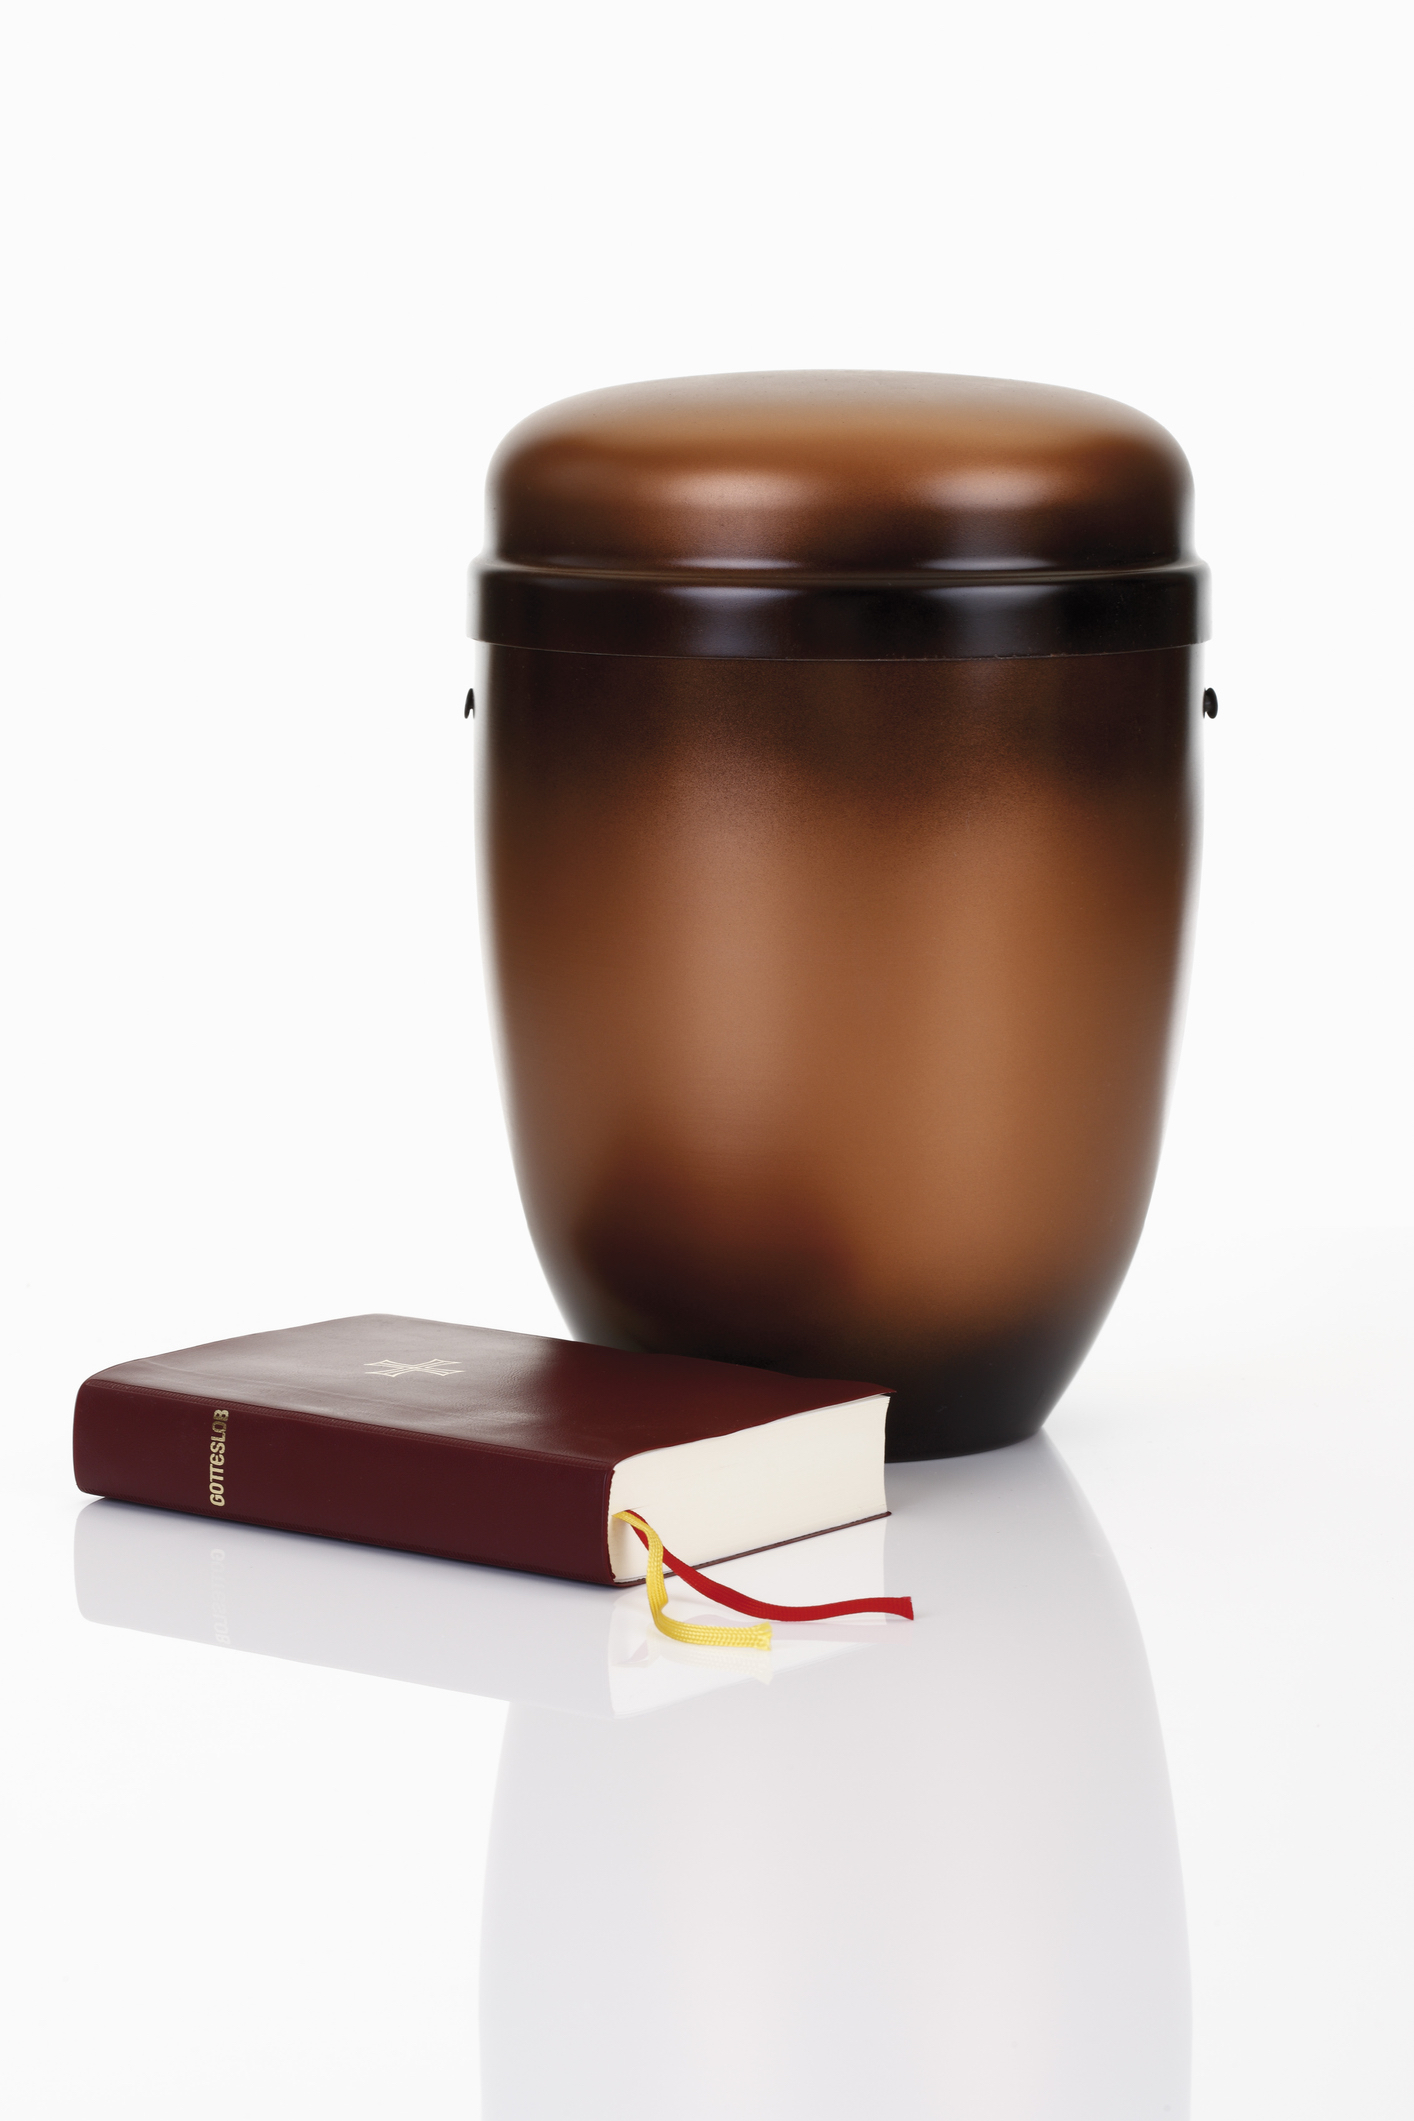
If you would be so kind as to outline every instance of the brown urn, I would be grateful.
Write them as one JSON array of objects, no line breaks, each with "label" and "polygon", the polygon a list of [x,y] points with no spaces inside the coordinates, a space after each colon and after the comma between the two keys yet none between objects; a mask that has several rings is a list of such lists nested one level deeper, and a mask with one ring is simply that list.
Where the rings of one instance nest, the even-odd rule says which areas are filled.
[{"label": "brown urn", "polygon": [[1191,483],[1184,456],[1162,427],[1122,405],[1074,391],[973,378],[884,373],[789,373],[681,379],[596,392],[547,408],[511,432],[490,470],[488,552],[474,572],[472,633],[487,646],[476,689],[480,864],[489,974],[515,1161],[531,1231],[555,1295],[577,1335],[621,1347],[686,1352],[890,1385],[889,1456],[926,1457],[1005,1445],[1037,1430],[1095,1335],[1138,1239],[1155,1171],[1197,833],[1196,756],[1207,573],[1188,549]]}]

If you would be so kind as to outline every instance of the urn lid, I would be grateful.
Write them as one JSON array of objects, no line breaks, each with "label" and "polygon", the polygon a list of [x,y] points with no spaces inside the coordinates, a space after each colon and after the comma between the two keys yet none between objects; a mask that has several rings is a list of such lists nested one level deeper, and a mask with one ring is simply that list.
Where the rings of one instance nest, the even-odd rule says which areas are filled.
[{"label": "urn lid", "polygon": [[1207,571],[1190,550],[1192,480],[1183,453],[1161,425],[1120,403],[1074,390],[994,379],[901,372],[803,371],[679,378],[600,390],[556,403],[521,422],[503,441],[488,474],[488,551],[473,570],[471,632],[482,641],[538,648],[618,653],[767,658],[948,658],[1089,653],[1186,645],[1207,637]]}]

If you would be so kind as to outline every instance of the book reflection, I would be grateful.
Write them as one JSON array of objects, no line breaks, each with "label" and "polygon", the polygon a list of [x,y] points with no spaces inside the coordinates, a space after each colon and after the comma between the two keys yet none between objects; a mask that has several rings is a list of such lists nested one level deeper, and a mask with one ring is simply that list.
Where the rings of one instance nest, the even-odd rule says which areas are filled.
[{"label": "book reflection", "polygon": [[484,1894],[481,2020],[484,2121],[610,2116],[646,2096],[684,2121],[830,2121],[880,2111],[972,2121],[1180,2121],[1187,2112],[1188,1976],[1182,1893],[1167,1775],[1144,1651],[1124,1585],[1097,1524],[1046,1438],[976,1458],[889,1467],[890,1520],[734,1563],[723,1576],[782,1602],[885,1589],[913,1594],[918,1620],[778,1630],[771,1655],[683,1650],[652,1633],[642,1590],[613,1592],[99,1502],[78,1517],[74,1562],[79,1606],[92,1620],[509,1700]]},{"label": "book reflection", "polygon": [[[89,1504],[76,1519],[74,1557],[77,1604],[87,1620],[259,1654],[596,1717],[636,1716],[728,1686],[765,1683],[874,1641],[883,1624],[869,1619],[780,1629],[771,1654],[692,1648],[671,1642],[653,1628],[642,1586],[617,1591],[105,1501]],[[776,1602],[828,1601],[884,1591],[886,1521],[876,1520],[726,1564],[719,1575]],[[720,1620],[720,1612],[677,1592],[673,1611]]]}]

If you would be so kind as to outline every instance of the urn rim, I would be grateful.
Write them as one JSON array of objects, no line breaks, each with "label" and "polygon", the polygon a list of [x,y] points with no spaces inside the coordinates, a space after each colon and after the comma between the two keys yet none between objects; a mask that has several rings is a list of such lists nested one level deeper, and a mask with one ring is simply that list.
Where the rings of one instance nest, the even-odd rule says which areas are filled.
[{"label": "urn rim", "polygon": [[1208,637],[1208,570],[1191,550],[1192,478],[1182,451],[1160,424],[1118,402],[1059,387],[980,378],[885,371],[791,371],[672,379],[586,393],[534,413],[505,437],[488,474],[488,549],[472,570],[469,632],[484,643],[575,652],[766,659],[939,659],[1086,654],[1191,645]]}]

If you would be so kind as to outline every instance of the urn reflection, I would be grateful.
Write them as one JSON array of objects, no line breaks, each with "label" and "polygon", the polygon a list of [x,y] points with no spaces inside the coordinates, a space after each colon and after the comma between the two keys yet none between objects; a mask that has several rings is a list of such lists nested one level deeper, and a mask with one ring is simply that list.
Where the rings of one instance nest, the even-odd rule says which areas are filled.
[{"label": "urn reflection", "polygon": [[1124,1586],[1095,1522],[1050,1444],[1038,1438],[1008,1451],[890,1474],[889,1590],[910,1589],[919,1617],[765,1685],[741,1683],[649,1715],[610,1721],[515,1705],[508,1720],[488,1860],[482,1935],[481,2043],[485,2121],[608,2121],[644,2095],[682,2121],[854,2121],[868,2113],[966,2116],[968,2121],[1183,2121],[1188,2111],[1189,2001],[1183,1896],[1164,1757],[1143,1648]]}]

